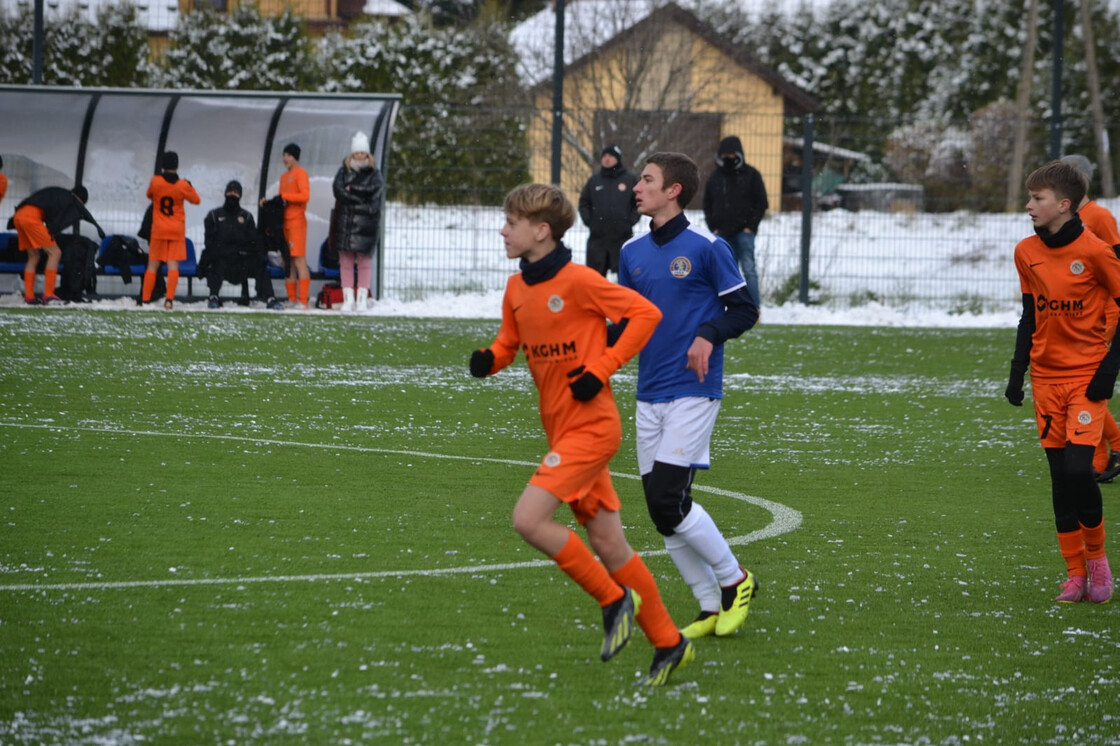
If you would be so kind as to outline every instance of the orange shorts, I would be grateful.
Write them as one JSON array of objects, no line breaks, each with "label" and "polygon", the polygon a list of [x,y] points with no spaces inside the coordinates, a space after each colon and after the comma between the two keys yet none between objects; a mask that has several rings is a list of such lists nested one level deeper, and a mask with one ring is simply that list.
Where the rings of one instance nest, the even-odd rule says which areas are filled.
[{"label": "orange shorts", "polygon": [[149,261],[155,260],[160,262],[175,261],[185,261],[187,257],[186,244],[185,239],[151,239],[149,242]]},{"label": "orange shorts", "polygon": [[41,208],[31,205],[26,205],[17,210],[13,216],[13,224],[17,231],[18,249],[22,251],[47,247],[56,243],[43,222],[44,212]]},{"label": "orange shorts", "polygon": [[617,512],[621,506],[619,497],[613,486],[609,470],[609,463],[618,448],[618,440],[613,441],[615,446],[604,446],[604,439],[599,435],[588,437],[586,433],[576,431],[565,436],[553,445],[528,483],[541,488],[568,504],[580,525],[594,517],[599,509]]},{"label": "orange shorts", "polygon": [[305,218],[297,221],[285,221],[283,225],[283,229],[285,237],[289,245],[289,255],[292,257],[305,257],[307,253],[306,247],[307,239],[307,222]]},{"label": "orange shorts", "polygon": [[1031,389],[1042,448],[1062,448],[1069,444],[1095,446],[1101,441],[1105,419],[1108,415],[1107,400],[1092,402],[1085,395],[1089,381],[1083,381],[1048,384],[1031,382]]}]

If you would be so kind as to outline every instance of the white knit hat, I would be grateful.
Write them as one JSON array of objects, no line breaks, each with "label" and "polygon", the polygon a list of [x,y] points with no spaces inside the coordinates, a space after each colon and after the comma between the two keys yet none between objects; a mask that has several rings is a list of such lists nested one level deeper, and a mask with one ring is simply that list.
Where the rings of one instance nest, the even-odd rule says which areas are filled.
[{"label": "white knit hat", "polygon": [[370,153],[370,146],[368,136],[362,132],[356,132],[351,141],[350,152],[351,154],[361,152]]}]

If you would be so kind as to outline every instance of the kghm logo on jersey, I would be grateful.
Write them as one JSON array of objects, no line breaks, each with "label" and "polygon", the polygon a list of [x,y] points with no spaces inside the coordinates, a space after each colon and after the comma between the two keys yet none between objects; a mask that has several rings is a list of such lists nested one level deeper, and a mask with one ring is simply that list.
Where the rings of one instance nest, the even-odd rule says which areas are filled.
[{"label": "kghm logo on jersey", "polygon": [[1084,425],[1089,425],[1092,421],[1092,417],[1089,411],[1081,410],[1077,415],[1077,420],[1079,424]]},{"label": "kghm logo on jersey", "polygon": [[678,257],[673,259],[670,264],[670,274],[677,279],[686,277],[690,274],[692,269],[690,260],[686,257]]},{"label": "kghm logo on jersey", "polygon": [[1074,260],[1070,266],[1070,272],[1074,275],[1079,275],[1083,273],[1085,269],[1084,264],[1079,260]]},{"label": "kghm logo on jersey", "polygon": [[564,300],[558,295],[553,295],[548,299],[547,304],[548,309],[554,313],[560,312],[564,307]]},{"label": "kghm logo on jersey", "polygon": [[1044,296],[1040,295],[1036,299],[1036,307],[1039,312],[1043,312],[1047,311],[1061,313],[1079,313],[1083,311],[1084,300],[1062,300],[1048,299]]}]

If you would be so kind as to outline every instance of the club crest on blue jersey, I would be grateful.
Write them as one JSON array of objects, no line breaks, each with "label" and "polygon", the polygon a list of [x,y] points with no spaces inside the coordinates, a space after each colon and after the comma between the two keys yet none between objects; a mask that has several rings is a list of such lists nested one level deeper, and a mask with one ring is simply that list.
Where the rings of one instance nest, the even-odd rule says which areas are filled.
[{"label": "club crest on blue jersey", "polygon": [[687,257],[679,256],[671,261],[669,270],[671,275],[676,278],[683,278],[688,276],[692,270],[691,262]]}]

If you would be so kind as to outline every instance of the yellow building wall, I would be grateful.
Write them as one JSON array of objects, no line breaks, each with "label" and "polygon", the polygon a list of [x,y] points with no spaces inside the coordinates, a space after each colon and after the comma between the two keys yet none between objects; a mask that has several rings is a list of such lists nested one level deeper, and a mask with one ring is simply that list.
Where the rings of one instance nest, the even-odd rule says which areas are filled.
[{"label": "yellow building wall", "polygon": [[[721,138],[734,135],[741,139],[746,160],[762,173],[772,211],[780,210],[784,100],[768,83],[737,64],[728,56],[681,26],[663,29],[656,42],[657,56],[638,63],[644,80],[629,86],[625,70],[627,50],[616,47],[609,57],[583,65],[564,79],[565,141],[562,148],[561,187],[574,202],[592,170],[587,163],[596,161],[601,144],[589,125],[596,110],[655,110],[674,109],[721,115]],[[552,91],[546,84],[539,89],[534,100],[536,113],[529,127],[530,171],[533,181],[551,182]],[[713,159],[719,142],[711,143]]]},{"label": "yellow building wall", "polygon": [[[778,212],[781,206],[781,184],[783,153],[784,99],[768,82],[738,67],[732,59],[716,48],[697,38],[694,43],[693,90],[721,92],[716,96],[699,96],[694,103],[693,111],[706,111],[723,113],[721,137],[737,136],[741,139],[745,160],[760,171],[767,191],[771,211]],[[718,80],[717,86],[703,84],[711,80]]]}]

